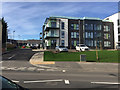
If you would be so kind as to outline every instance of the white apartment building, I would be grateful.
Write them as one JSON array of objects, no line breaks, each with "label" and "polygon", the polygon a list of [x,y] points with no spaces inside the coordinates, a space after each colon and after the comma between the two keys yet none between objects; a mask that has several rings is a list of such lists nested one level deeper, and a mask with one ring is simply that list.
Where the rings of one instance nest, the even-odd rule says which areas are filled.
[{"label": "white apartment building", "polygon": [[111,20],[114,24],[114,47],[115,49],[119,47],[120,47],[120,12],[116,13],[110,16],[105,18],[105,20]]}]

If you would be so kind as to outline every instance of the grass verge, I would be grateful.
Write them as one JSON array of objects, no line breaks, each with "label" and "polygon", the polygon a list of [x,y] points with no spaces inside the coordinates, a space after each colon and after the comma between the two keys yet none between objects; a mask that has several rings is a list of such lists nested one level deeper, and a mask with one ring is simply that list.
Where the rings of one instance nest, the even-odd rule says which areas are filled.
[{"label": "grass verge", "polygon": [[[57,53],[53,53],[49,51],[45,51],[44,54],[44,61],[80,61],[80,54],[86,54],[86,58],[87,62],[98,62],[98,60],[96,58],[96,51],[92,51],[78,52],[65,52]],[[118,63],[119,62],[120,63],[119,59],[118,61],[118,56],[120,55],[120,51],[110,51],[105,50],[101,51],[98,51],[98,54],[100,62],[105,62]]]}]

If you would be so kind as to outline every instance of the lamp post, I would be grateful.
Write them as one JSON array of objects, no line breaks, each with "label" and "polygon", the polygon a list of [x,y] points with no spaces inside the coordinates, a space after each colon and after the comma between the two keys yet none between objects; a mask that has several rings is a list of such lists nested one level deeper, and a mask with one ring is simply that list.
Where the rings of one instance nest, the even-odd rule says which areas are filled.
[{"label": "lamp post", "polygon": [[13,32],[13,39],[14,41],[14,36],[15,30]]}]

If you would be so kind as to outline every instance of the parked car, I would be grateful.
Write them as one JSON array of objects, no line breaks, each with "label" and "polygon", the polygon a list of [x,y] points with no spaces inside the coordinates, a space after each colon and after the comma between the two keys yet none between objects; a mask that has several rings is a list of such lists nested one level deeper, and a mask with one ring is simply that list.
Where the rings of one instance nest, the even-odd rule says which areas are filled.
[{"label": "parked car", "polygon": [[68,52],[68,48],[67,48],[64,46],[56,46],[55,50],[58,52]]},{"label": "parked car", "polygon": [[26,48],[25,44],[24,46],[23,44],[22,48]]},{"label": "parked car", "polygon": [[39,48],[38,47],[33,45],[34,46],[30,46],[30,48],[35,49]]},{"label": "parked car", "polygon": [[89,47],[85,46],[87,45],[82,44],[78,44],[76,47],[76,51],[84,51],[89,50]]},{"label": "parked car", "polygon": [[26,88],[24,88],[21,86],[17,84],[9,79],[5,77],[0,75],[0,80],[2,80],[2,90],[30,90]]}]

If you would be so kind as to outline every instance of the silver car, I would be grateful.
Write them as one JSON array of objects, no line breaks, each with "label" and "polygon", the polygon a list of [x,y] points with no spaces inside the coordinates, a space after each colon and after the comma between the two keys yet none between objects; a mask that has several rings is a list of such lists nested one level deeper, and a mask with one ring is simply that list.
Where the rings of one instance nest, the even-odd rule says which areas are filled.
[{"label": "silver car", "polygon": [[68,52],[68,48],[67,48],[63,46],[56,46],[55,50],[58,52]]}]

